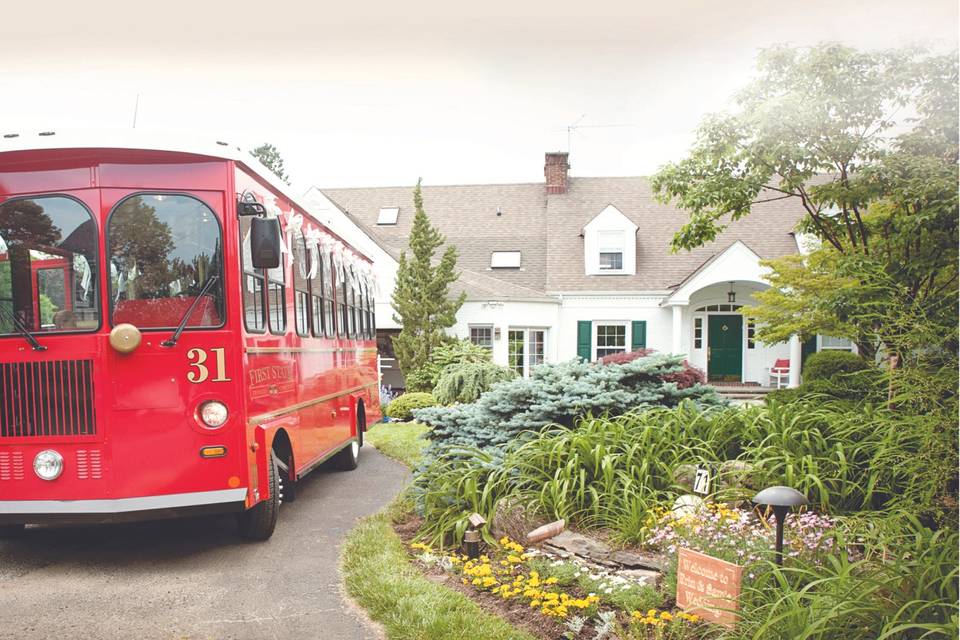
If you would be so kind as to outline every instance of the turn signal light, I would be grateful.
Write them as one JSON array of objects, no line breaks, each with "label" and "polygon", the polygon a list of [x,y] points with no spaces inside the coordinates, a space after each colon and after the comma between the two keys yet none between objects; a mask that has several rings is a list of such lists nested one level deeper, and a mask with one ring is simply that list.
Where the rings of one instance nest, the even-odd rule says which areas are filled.
[{"label": "turn signal light", "polygon": [[207,446],[200,449],[200,456],[203,458],[218,458],[226,456],[227,450],[225,446]]}]

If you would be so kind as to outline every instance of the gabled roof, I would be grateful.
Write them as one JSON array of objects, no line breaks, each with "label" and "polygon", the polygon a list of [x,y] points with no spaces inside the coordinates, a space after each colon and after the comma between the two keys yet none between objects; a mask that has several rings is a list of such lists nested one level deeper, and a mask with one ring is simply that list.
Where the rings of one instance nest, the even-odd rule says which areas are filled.
[{"label": "gabled roof", "polygon": [[[695,250],[670,253],[671,238],[690,217],[686,211],[657,202],[647,177],[598,178],[569,177],[567,193],[546,195],[544,183],[521,184],[422,186],[424,207],[432,222],[458,250],[463,289],[481,294],[479,290],[499,286],[506,297],[528,297],[520,294],[531,290],[541,296],[564,292],[626,292],[674,290],[710,259],[739,239],[764,260],[798,252],[792,231],[805,212],[791,198],[756,204],[752,214],[730,224],[715,241]],[[406,247],[413,217],[412,186],[348,189],[322,189],[325,194],[344,209],[368,230],[372,237],[395,254]],[[585,275],[583,228],[610,204],[637,226],[637,275]],[[493,251],[523,251],[522,269],[490,269],[490,255]],[[380,207],[400,206],[397,225],[376,225]],[[484,275],[483,284],[476,280],[476,275]]]}]

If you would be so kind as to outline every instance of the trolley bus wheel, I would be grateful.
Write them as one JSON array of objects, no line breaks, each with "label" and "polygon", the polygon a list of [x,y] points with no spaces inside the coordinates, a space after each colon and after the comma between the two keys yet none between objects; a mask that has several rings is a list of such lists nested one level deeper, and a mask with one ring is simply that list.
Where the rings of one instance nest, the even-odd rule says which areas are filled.
[{"label": "trolley bus wheel", "polygon": [[334,456],[333,460],[333,464],[336,469],[344,471],[354,470],[358,467],[359,443],[355,438],[350,443]]},{"label": "trolley bus wheel", "polygon": [[0,539],[16,538],[22,536],[25,528],[25,524],[7,524],[5,525],[0,525]]},{"label": "trolley bus wheel", "polygon": [[263,541],[269,539],[273,533],[276,525],[280,503],[278,475],[278,466],[276,456],[271,453],[271,462],[268,468],[268,482],[270,495],[268,499],[261,501],[251,508],[238,515],[239,534],[246,539]]}]

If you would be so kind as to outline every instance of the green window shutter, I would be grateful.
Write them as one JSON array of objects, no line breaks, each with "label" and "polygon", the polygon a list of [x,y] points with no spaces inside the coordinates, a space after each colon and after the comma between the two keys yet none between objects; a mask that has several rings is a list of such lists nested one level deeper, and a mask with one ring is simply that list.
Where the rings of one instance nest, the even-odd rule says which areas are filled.
[{"label": "green window shutter", "polygon": [[646,321],[632,321],[631,340],[631,350],[637,350],[646,347]]},{"label": "green window shutter", "polygon": [[592,353],[592,321],[578,321],[577,328],[577,353],[579,357],[586,361],[590,361]]}]

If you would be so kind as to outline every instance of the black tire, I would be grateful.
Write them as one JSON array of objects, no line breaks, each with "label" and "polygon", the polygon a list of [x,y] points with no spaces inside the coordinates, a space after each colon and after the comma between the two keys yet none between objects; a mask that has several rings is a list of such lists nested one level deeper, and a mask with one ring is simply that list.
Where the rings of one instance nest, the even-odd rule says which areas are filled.
[{"label": "black tire", "polygon": [[357,436],[359,447],[363,447],[364,443],[364,433],[367,427],[366,422],[365,412],[362,405],[360,405],[360,409],[358,413],[357,426]]},{"label": "black tire", "polygon": [[341,471],[350,471],[356,469],[358,465],[359,445],[358,440],[352,440],[332,458],[332,463],[334,468]]},{"label": "black tire", "polygon": [[253,507],[238,515],[238,525],[240,536],[250,540],[264,541],[270,538],[275,530],[280,503],[280,490],[278,480],[278,466],[275,456],[271,453],[271,462],[268,468],[268,481],[270,497],[258,503]]},{"label": "black tire", "polygon": [[24,524],[5,524],[0,526],[0,539],[8,539],[19,538],[24,534],[25,526]]}]

